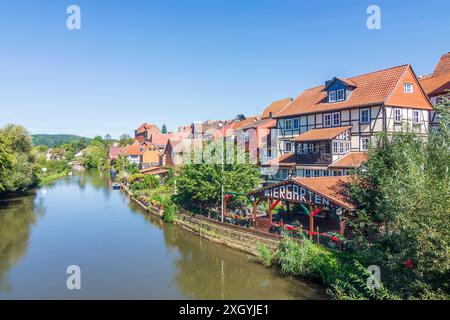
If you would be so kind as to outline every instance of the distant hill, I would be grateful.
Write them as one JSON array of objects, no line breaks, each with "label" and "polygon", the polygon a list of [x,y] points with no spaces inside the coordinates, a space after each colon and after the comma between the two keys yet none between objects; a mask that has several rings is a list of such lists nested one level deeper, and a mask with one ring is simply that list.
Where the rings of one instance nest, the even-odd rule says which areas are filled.
[{"label": "distant hill", "polygon": [[75,135],[61,134],[34,134],[36,135],[32,135],[32,140],[34,145],[36,146],[41,145],[45,145],[51,148],[59,146],[70,142],[79,140],[79,139],[83,138],[89,141],[90,139]]}]

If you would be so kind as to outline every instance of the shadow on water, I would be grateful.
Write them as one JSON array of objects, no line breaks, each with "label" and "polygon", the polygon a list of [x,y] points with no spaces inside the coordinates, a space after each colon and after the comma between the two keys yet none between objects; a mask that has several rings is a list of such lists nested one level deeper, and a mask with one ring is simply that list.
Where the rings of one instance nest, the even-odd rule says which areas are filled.
[{"label": "shadow on water", "polygon": [[37,220],[45,214],[45,208],[41,200],[35,201],[37,196],[34,192],[26,195],[4,197],[0,198],[0,291],[4,292],[8,292],[12,290],[12,286],[9,282],[7,276],[8,271],[17,264],[20,260],[27,252],[29,242],[31,227],[37,223]]}]

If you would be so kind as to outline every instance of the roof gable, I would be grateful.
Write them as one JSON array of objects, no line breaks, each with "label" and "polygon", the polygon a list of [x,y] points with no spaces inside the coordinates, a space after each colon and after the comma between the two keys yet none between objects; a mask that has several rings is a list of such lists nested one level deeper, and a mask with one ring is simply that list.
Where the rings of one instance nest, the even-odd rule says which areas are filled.
[{"label": "roof gable", "polygon": [[[410,66],[404,71],[404,72],[397,83],[394,89],[385,102],[386,105],[414,108],[418,109],[433,110],[432,106],[426,94],[423,90],[415,74]],[[413,93],[404,93],[404,84],[409,83],[413,84]]]}]

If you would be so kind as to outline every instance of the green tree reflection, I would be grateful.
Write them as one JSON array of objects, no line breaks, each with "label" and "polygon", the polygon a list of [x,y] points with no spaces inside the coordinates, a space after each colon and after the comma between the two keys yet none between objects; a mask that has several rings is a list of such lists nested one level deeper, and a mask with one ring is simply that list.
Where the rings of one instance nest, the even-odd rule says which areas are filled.
[{"label": "green tree reflection", "polygon": [[24,255],[28,248],[31,226],[35,224],[39,216],[43,215],[45,211],[44,207],[41,202],[35,203],[36,194],[29,194],[31,195],[2,199],[0,199],[0,291],[8,292],[12,289],[7,277],[8,272]]}]

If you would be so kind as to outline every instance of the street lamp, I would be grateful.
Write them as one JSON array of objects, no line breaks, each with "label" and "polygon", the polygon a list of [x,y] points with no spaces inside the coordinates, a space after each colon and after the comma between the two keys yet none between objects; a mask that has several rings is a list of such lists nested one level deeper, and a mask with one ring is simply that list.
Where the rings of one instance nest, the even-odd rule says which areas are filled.
[{"label": "street lamp", "polygon": [[[224,222],[224,144],[222,139],[222,157],[221,161],[222,166],[221,170],[221,222]],[[222,138],[223,140],[225,135],[224,132],[224,124],[221,122],[220,121],[218,126],[222,129]]]}]

